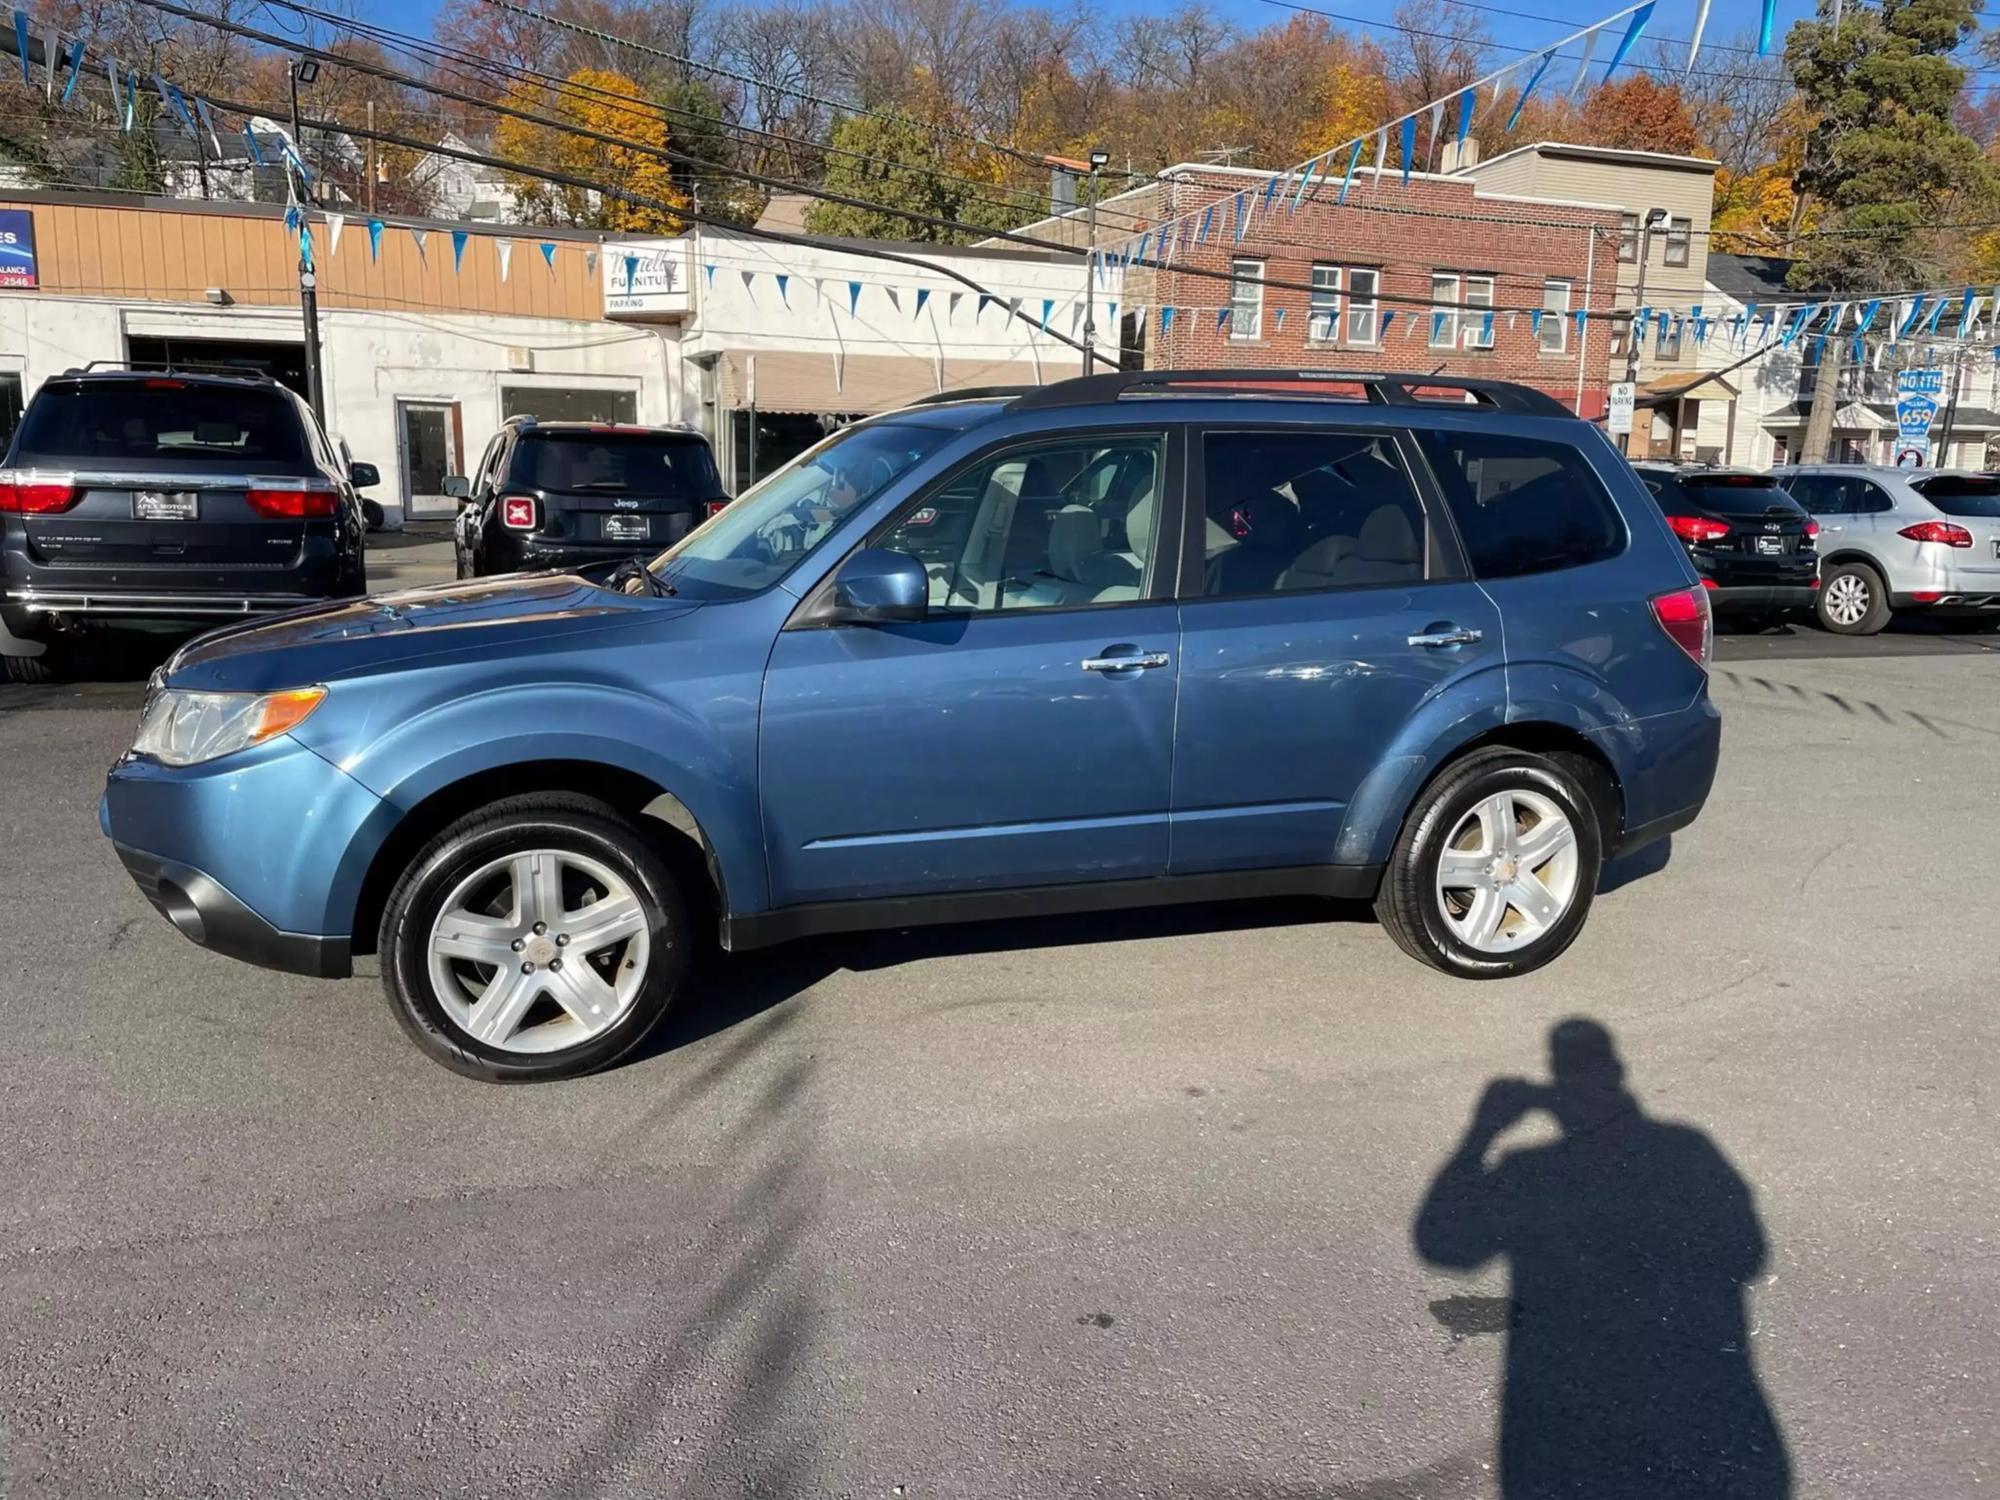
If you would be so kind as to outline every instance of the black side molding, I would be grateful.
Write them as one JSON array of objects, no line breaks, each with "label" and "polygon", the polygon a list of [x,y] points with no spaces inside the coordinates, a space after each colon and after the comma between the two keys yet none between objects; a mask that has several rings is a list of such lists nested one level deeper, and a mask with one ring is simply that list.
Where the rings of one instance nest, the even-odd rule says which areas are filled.
[{"label": "black side molding", "polygon": [[320,978],[348,978],[352,972],[350,939],[346,936],[323,936],[283,932],[273,927],[220,884],[200,871],[118,843],[113,847],[147,900],[193,943],[237,959],[268,968]]},{"label": "black side molding", "polygon": [[1118,910],[1140,907],[1304,895],[1343,899],[1373,899],[1381,880],[1382,866],[1311,865],[1004,889],[955,892],[926,896],[819,903],[723,917],[721,939],[725,950],[740,952],[806,937],[846,932]]}]

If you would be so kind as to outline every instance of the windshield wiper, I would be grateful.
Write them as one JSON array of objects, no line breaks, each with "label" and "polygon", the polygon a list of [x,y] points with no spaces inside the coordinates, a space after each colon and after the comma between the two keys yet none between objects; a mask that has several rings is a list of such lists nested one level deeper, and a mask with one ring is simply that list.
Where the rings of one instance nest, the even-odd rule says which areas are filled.
[{"label": "windshield wiper", "polygon": [[616,565],[606,582],[617,592],[626,592],[624,585],[636,577],[644,580],[648,593],[656,597],[671,597],[679,592],[672,584],[654,574],[650,568],[635,558],[628,558]]}]

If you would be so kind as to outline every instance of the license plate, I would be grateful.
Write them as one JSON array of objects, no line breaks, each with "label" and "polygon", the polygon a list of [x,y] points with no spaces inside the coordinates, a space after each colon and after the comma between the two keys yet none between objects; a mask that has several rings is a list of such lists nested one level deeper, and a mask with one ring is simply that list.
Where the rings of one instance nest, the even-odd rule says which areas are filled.
[{"label": "license plate", "polygon": [[649,523],[645,517],[606,516],[603,523],[603,536],[610,541],[643,541],[649,538]]},{"label": "license plate", "polygon": [[195,492],[171,492],[148,490],[136,490],[133,495],[134,518],[143,521],[191,521],[197,519],[197,496]]},{"label": "license plate", "polygon": [[1782,552],[1784,539],[1780,536],[1759,536],[1755,539],[1757,544],[1757,551],[1762,554],[1777,554]]}]

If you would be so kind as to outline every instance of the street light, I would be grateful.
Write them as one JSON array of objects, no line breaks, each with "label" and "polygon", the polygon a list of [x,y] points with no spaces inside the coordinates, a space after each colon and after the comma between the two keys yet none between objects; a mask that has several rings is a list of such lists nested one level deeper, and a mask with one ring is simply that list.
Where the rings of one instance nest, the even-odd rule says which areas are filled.
[{"label": "street light", "polygon": [[[316,275],[305,254],[302,234],[298,272],[303,328],[308,400],[316,418],[324,425],[325,418],[321,342],[317,316]],[[309,85],[317,80],[320,66],[316,58],[293,58],[287,65],[290,100],[291,144],[300,178],[301,194],[307,204],[314,202],[311,186],[305,177],[299,119],[298,85],[302,82]]]},{"label": "street light", "polygon": [[1096,222],[1099,173],[1110,161],[1109,151],[1093,150],[1088,155],[1089,173],[1088,180],[1087,229],[1088,243],[1084,305],[1084,345],[1083,374],[1093,374],[1095,361],[1094,280],[1096,269]]}]

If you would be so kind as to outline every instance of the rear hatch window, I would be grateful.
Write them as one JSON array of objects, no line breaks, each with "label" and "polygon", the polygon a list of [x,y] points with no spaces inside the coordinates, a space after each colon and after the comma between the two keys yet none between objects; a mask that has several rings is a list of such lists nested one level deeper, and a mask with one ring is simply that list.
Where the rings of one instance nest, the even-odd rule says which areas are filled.
[{"label": "rear hatch window", "polygon": [[1912,486],[1941,513],[1957,517],[2000,518],[2000,478],[1970,475],[1939,475],[1932,478],[1912,481]]},{"label": "rear hatch window", "polygon": [[206,385],[161,379],[140,381],[48,383],[29,406],[19,433],[15,461],[18,466],[59,468],[148,467],[226,470],[236,472],[298,472],[308,459],[300,419],[288,400],[277,392],[248,387]]},{"label": "rear hatch window", "polygon": [[707,442],[697,436],[605,429],[538,432],[519,441],[512,464],[509,485],[540,493],[540,530],[546,535],[580,543],[667,545],[680,539],[701,517],[704,505],[725,495]]},{"label": "rear hatch window", "polygon": [[1776,513],[1790,515],[1803,510],[1776,481],[1767,475],[1716,475],[1686,474],[1679,477],[1680,488],[1691,502],[1713,513],[1730,516],[1763,516]]}]

